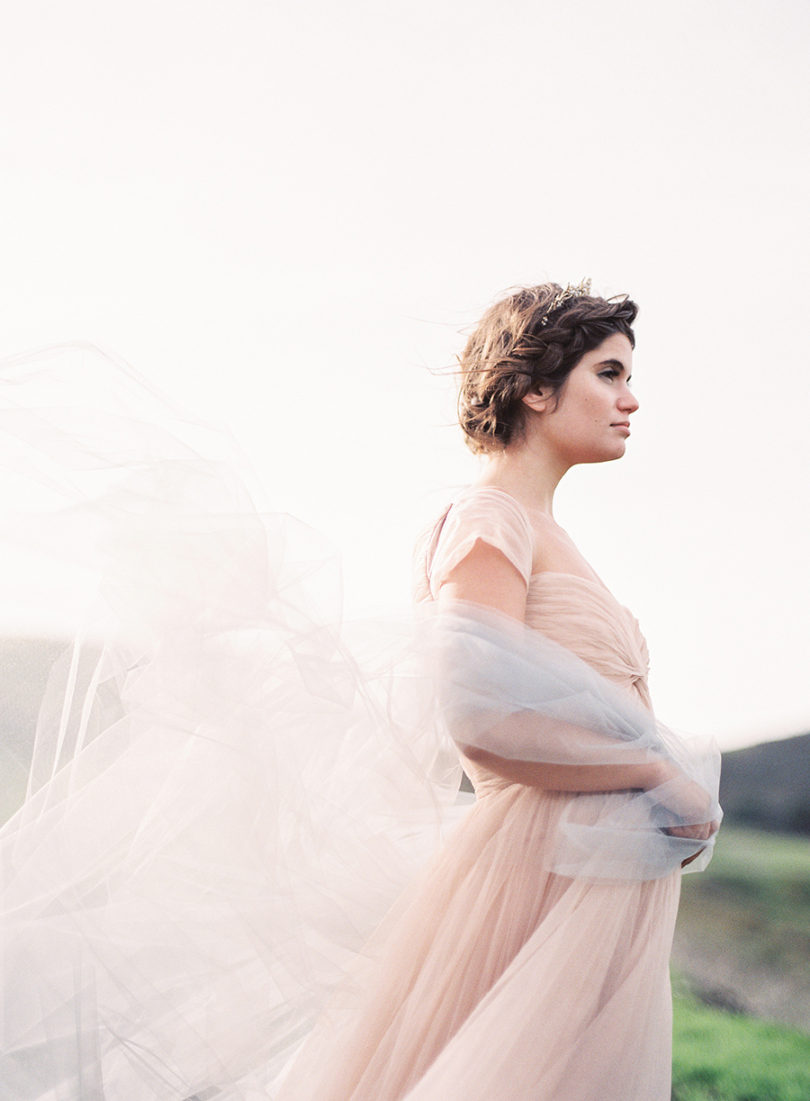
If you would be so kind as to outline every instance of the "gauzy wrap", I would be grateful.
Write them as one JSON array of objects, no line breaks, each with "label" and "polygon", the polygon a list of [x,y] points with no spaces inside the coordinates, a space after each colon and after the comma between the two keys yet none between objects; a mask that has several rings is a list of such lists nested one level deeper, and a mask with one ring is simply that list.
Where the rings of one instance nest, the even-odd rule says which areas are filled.
[{"label": "gauzy wrap", "polygon": [[455,803],[461,771],[456,747],[538,765],[669,764],[672,778],[654,789],[579,797],[538,858],[563,876],[641,881],[666,875],[699,846],[666,834],[668,827],[716,818],[716,757],[693,757],[647,712],[570,652],[522,625],[468,604],[364,623],[341,623],[334,559],[305,525],[257,509],[226,439],[177,415],[126,369],[89,347],[73,346],[5,362],[0,373],[3,494],[15,502],[0,518],[4,538],[22,553],[34,587],[58,575],[53,597],[68,594],[75,635],[42,648],[52,661],[46,682],[18,677],[24,706],[6,716],[9,739],[2,747],[5,776],[28,780],[0,833],[3,950],[0,1078],[15,1101],[58,1101],[103,1095],[111,1101],[179,1101],[197,1095],[224,1101],[269,1096],[299,1042],[396,898],[417,880],[444,830],[468,811]]},{"label": "gauzy wrap", "polygon": [[[550,850],[551,867],[562,875],[601,878],[651,879],[666,875],[701,847],[702,853],[692,866],[697,871],[708,863],[714,841],[702,842],[669,834],[666,830],[719,820],[719,755],[711,743],[691,744],[656,721],[653,714],[566,649],[536,631],[491,610],[461,601],[436,612],[431,627],[437,698],[450,735],[468,756],[477,749],[515,763],[588,767],[658,766],[662,781],[646,789],[580,796],[572,805]],[[576,772],[570,776],[569,789],[576,790]],[[520,768],[509,773],[520,779]]]}]

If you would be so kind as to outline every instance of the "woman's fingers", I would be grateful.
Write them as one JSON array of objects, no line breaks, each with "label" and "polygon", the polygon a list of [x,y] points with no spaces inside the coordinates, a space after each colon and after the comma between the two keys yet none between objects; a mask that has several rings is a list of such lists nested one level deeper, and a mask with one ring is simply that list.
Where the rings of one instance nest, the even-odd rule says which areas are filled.
[{"label": "woman's fingers", "polygon": [[[708,841],[718,829],[720,824],[719,820],[712,820],[711,822],[679,827],[668,827],[665,832],[673,836],[700,841]],[[695,852],[681,862],[681,867],[685,867],[695,860],[706,846],[700,846]]]},{"label": "woman's fingers", "polygon": [[719,822],[713,821],[711,822],[685,826],[671,827],[667,827],[665,832],[673,836],[699,840],[707,840],[715,833],[719,826]]}]

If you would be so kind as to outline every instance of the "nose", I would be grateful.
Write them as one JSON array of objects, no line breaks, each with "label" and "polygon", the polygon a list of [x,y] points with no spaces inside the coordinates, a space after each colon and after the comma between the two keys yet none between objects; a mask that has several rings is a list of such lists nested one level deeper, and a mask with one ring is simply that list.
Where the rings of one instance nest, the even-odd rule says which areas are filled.
[{"label": "nose", "polygon": [[618,405],[622,412],[630,414],[636,411],[639,407],[639,403],[636,397],[625,383],[622,393],[619,398]]}]

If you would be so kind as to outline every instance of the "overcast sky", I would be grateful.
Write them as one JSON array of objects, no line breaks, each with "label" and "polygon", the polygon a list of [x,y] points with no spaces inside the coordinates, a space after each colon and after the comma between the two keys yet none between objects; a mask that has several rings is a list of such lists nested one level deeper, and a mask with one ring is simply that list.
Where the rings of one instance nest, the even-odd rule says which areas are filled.
[{"label": "overcast sky", "polygon": [[408,599],[410,548],[417,528],[478,472],[454,427],[451,365],[469,327],[493,298],[516,283],[593,278],[596,292],[629,292],[641,304],[635,374],[640,407],[624,461],[572,472],[558,491],[557,516],[619,598],[637,613],[651,646],[656,710],[674,726],[717,734],[726,747],[810,729],[808,469],[810,397],[806,303],[810,294],[809,5],[806,1],[567,2],[219,0],[1,1],[0,353],[14,353],[55,341],[85,338],[122,356],[197,416],[222,422],[245,447],[275,506],[319,527],[342,549],[349,612],[401,607]]}]

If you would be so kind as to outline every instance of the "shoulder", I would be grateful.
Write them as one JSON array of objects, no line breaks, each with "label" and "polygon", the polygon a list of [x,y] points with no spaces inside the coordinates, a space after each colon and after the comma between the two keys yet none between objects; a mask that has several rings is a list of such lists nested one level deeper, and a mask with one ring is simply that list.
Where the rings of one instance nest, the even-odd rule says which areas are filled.
[{"label": "shoulder", "polygon": [[533,529],[523,506],[506,492],[492,486],[473,486],[461,492],[440,520],[433,535],[430,558],[426,564],[431,590],[434,594],[450,572],[469,555],[478,544],[484,544],[504,556],[517,571],[527,587],[532,572],[534,553]]},{"label": "shoulder", "polygon": [[480,517],[484,521],[492,521],[498,523],[511,523],[531,537],[532,529],[527,510],[509,492],[494,486],[483,485],[468,487],[459,494],[450,509],[448,515]]}]

